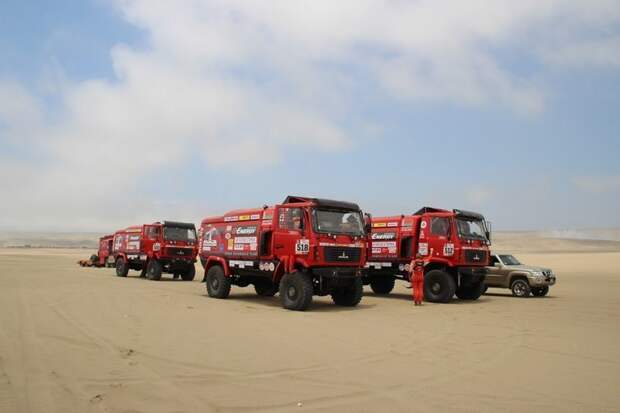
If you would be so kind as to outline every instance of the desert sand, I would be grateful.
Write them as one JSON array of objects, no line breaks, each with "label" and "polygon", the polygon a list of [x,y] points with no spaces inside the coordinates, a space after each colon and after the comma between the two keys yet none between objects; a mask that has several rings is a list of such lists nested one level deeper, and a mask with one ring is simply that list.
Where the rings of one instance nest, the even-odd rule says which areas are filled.
[{"label": "desert sand", "polygon": [[[379,411],[490,411],[619,411],[620,403],[620,249],[607,243],[598,250],[591,243],[581,248],[572,241],[558,248],[548,240],[548,252],[517,254],[526,263],[553,267],[559,279],[547,298],[514,299],[508,290],[491,290],[478,301],[414,306],[403,282],[388,297],[377,297],[368,288],[359,308],[334,307],[329,297],[317,298],[308,313],[282,310],[278,298],[257,297],[252,288],[234,287],[228,300],[210,299],[200,281],[202,270],[194,282],[166,280],[157,283],[139,279],[133,270],[128,278],[116,278],[113,269],[79,268],[75,261],[89,256],[90,250],[0,249],[0,412],[114,412]],[[511,243],[499,241],[503,249],[509,249]]]}]

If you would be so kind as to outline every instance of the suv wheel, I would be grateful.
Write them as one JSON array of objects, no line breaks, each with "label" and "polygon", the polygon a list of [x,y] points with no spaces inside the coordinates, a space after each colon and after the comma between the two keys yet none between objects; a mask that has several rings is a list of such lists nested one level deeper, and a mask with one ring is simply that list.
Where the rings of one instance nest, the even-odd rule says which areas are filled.
[{"label": "suv wheel", "polygon": [[531,290],[529,285],[528,282],[522,279],[517,279],[512,282],[511,287],[512,294],[517,297],[528,297],[530,294]]},{"label": "suv wheel", "polygon": [[456,285],[454,280],[451,275],[441,270],[431,270],[426,275],[424,281],[424,296],[427,301],[434,302],[446,303],[450,301],[454,295],[456,290]]},{"label": "suv wheel", "polygon": [[286,309],[299,311],[303,311],[307,309],[312,301],[313,291],[312,279],[302,272],[298,271],[298,272],[286,274],[281,278],[279,290],[282,306]]},{"label": "suv wheel", "polygon": [[231,286],[231,282],[230,278],[225,276],[224,272],[221,266],[217,265],[213,265],[207,272],[206,279],[206,286],[208,294],[210,297],[223,299],[228,297],[230,292]]},{"label": "suv wheel", "polygon": [[531,289],[532,295],[538,297],[543,297],[547,295],[549,291],[549,287],[548,286],[545,286],[541,287],[536,287]]}]

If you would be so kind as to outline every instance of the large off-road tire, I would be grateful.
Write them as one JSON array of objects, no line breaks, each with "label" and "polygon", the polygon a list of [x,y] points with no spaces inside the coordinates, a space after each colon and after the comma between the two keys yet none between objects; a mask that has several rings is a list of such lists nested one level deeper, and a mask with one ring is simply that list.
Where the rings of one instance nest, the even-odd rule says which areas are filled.
[{"label": "large off-road tire", "polygon": [[206,280],[206,285],[207,291],[209,296],[215,298],[223,299],[228,297],[230,293],[231,286],[231,282],[230,278],[226,276],[222,267],[218,265],[214,265],[207,271]]},{"label": "large off-road tire", "polygon": [[547,295],[549,291],[549,286],[545,286],[541,287],[537,287],[531,288],[531,292],[533,296],[538,297],[543,297]]},{"label": "large off-road tire", "polygon": [[526,280],[519,278],[514,280],[513,280],[510,287],[513,295],[516,297],[520,297],[522,298],[529,297],[531,292],[531,288]]},{"label": "large off-road tire", "polygon": [[483,281],[459,287],[456,291],[456,295],[459,299],[466,300],[476,300],[483,294],[486,289],[486,287]]},{"label": "large off-road tire", "polygon": [[185,270],[185,271],[180,274],[183,281],[193,281],[195,277],[195,267],[193,263]]},{"label": "large off-road tire", "polygon": [[363,294],[363,284],[362,280],[358,277],[356,277],[351,286],[345,287],[340,287],[334,290],[331,295],[332,299],[336,305],[352,307],[358,305],[362,298]]},{"label": "large off-road tire", "polygon": [[256,292],[259,296],[271,297],[275,295],[278,291],[278,286],[270,281],[266,280],[265,281],[261,281],[254,283],[254,287]]},{"label": "large off-road tire", "polygon": [[146,269],[146,273],[147,279],[155,281],[157,281],[161,279],[163,269],[161,264],[155,259],[151,259],[148,263]]},{"label": "large off-road tire", "polygon": [[281,280],[279,290],[282,306],[286,309],[298,311],[304,311],[310,306],[313,294],[313,288],[312,281],[309,276],[302,272],[298,271],[299,272],[285,274]]},{"label": "large off-road tire", "polygon": [[454,295],[456,290],[456,284],[451,275],[444,271],[440,270],[431,270],[425,275],[424,284],[424,294],[425,300],[431,302],[446,303],[450,301]]},{"label": "large off-road tire", "polygon": [[395,285],[395,278],[391,276],[382,276],[378,277],[373,277],[370,282],[370,286],[373,292],[380,295],[386,295],[390,293],[393,289]]},{"label": "large off-road tire", "polygon": [[126,277],[128,273],[129,269],[128,265],[122,257],[119,257],[116,261],[116,266],[115,264],[116,271],[116,275],[120,277]]}]

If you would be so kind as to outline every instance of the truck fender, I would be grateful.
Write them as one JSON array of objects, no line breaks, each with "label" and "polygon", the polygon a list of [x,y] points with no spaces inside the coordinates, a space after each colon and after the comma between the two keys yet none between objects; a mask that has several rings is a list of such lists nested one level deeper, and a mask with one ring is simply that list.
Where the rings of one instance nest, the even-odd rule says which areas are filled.
[{"label": "truck fender", "polygon": [[273,279],[273,283],[279,282],[280,278],[286,273],[291,273],[296,271],[295,266],[295,260],[290,256],[283,256],[277,266],[274,272]]},{"label": "truck fender", "polygon": [[124,259],[122,260],[126,262],[128,261],[125,253],[119,253],[115,255],[115,262],[120,258]]},{"label": "truck fender", "polygon": [[437,269],[435,268],[439,266],[442,267],[452,267],[450,260],[444,258],[430,257],[431,258],[424,259],[424,265],[427,270],[425,271],[428,271],[432,269]]},{"label": "truck fender", "polygon": [[210,256],[206,261],[206,263],[204,267],[205,269],[205,275],[211,267],[215,265],[219,265],[223,268],[225,277],[230,277],[230,273],[228,265],[225,259],[221,257],[214,256]]}]

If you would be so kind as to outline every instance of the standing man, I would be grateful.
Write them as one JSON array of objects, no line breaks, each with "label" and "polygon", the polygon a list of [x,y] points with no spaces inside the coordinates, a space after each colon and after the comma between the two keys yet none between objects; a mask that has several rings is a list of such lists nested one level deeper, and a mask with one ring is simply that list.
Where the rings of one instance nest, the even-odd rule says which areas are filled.
[{"label": "standing man", "polygon": [[424,297],[424,262],[421,255],[417,254],[415,259],[412,262],[410,266],[411,272],[411,278],[412,290],[414,302],[416,306],[421,305]]}]

